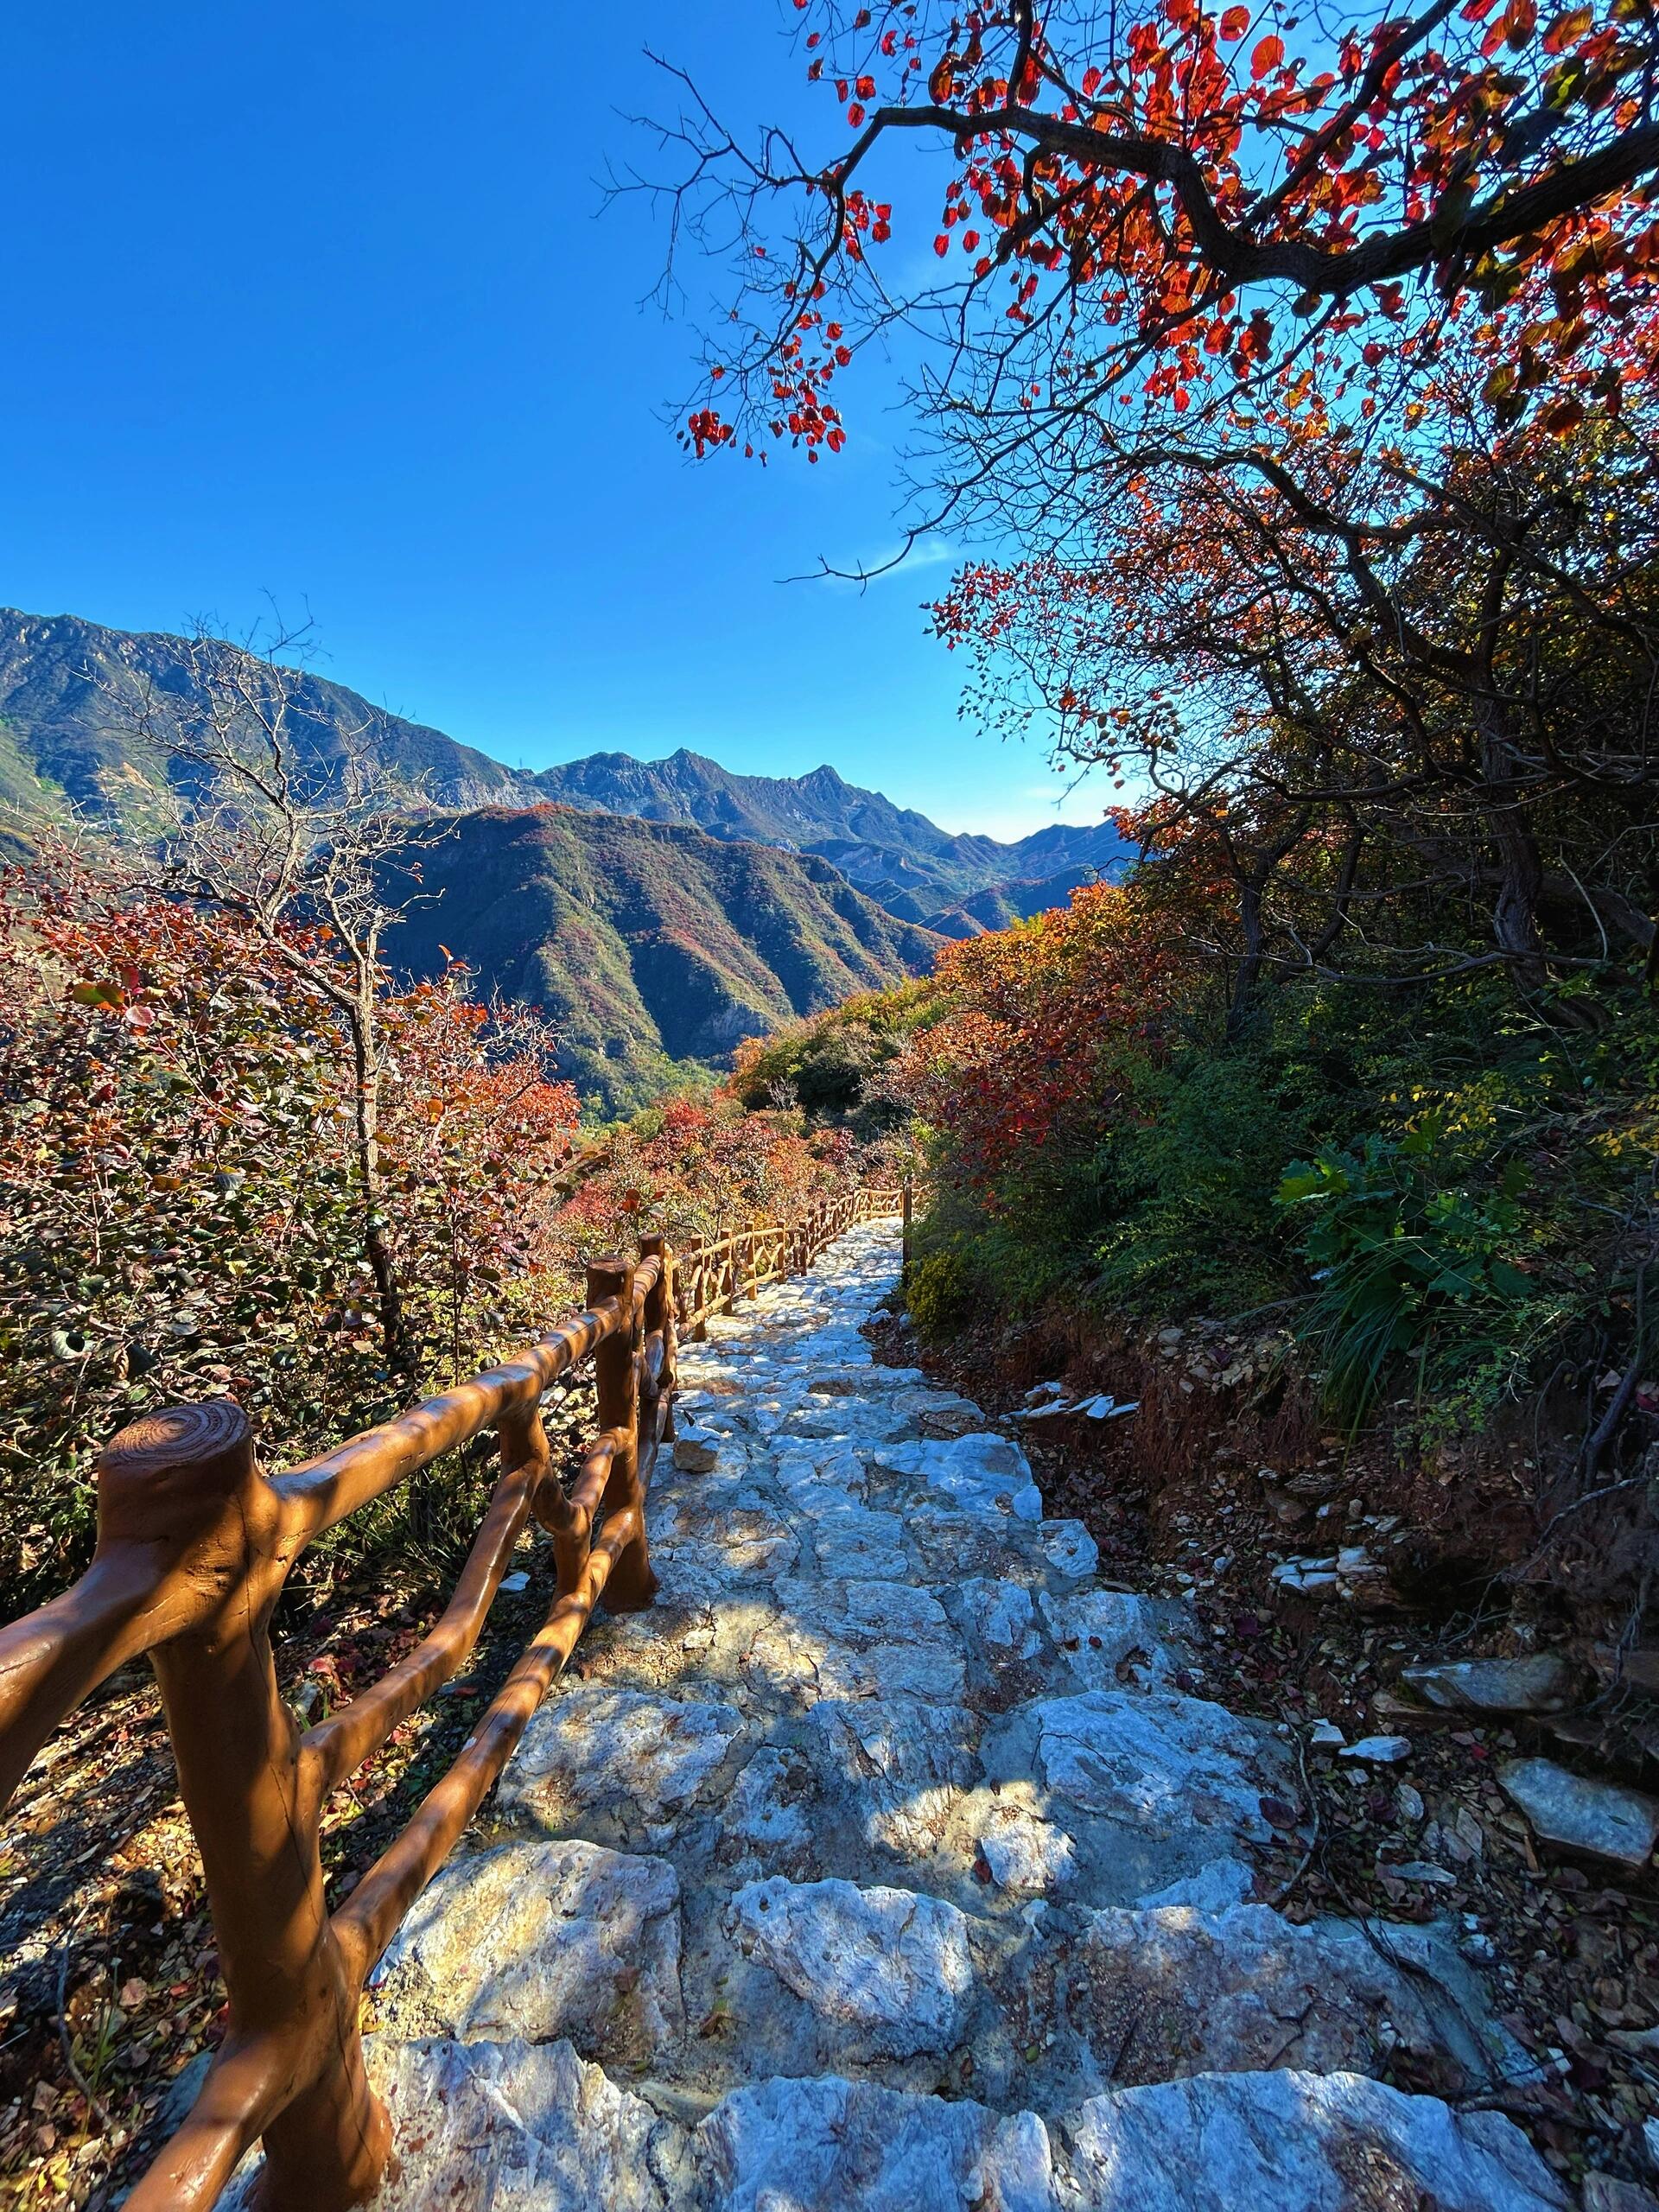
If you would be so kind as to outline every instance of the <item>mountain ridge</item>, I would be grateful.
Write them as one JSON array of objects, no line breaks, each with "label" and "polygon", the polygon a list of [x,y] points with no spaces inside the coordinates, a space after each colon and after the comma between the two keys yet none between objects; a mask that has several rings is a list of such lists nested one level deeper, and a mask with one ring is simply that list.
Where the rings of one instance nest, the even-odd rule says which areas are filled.
[{"label": "mountain ridge", "polygon": [[[977,833],[949,833],[915,810],[899,807],[883,794],[849,784],[828,763],[797,779],[744,775],[683,747],[660,761],[642,762],[620,753],[603,753],[535,772],[535,780],[548,797],[567,804],[638,814],[651,819],[690,818],[713,834],[742,835],[820,853],[891,910],[938,927],[935,917],[960,918],[951,934],[972,933],[972,894],[1011,885],[1046,883],[1070,868],[1071,885],[1122,867],[1132,849],[1109,824],[1054,825],[1009,843]],[[1016,899],[1009,911],[1026,911]]]},{"label": "mountain ridge", "polygon": [[[423,802],[447,810],[553,802],[586,810],[690,823],[718,838],[779,845],[819,855],[899,918],[962,936],[988,926],[976,908],[1010,917],[1061,901],[1073,884],[1122,866],[1129,849],[1109,825],[1054,825],[1008,844],[978,834],[947,832],[923,814],[845,780],[829,762],[797,778],[741,774],[684,747],[657,761],[607,750],[537,771],[514,769],[434,728],[376,707],[364,695],[306,669],[293,677],[296,734],[323,767],[342,761],[355,734]],[[169,701],[188,691],[188,641],[167,632],[118,631],[75,615],[40,616],[0,608],[0,806],[50,815],[74,807],[119,821],[141,806],[146,771],[135,760],[134,726],[145,709],[165,718]]]}]

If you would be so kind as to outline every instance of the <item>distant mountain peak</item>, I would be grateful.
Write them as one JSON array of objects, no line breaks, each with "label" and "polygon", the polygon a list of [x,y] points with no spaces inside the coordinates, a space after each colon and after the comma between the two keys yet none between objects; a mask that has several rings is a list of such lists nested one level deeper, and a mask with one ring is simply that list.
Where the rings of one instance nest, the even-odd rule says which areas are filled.
[{"label": "distant mountain peak", "polygon": [[[443,809],[524,808],[543,801],[663,823],[690,823],[727,842],[749,841],[822,857],[904,921],[933,923],[957,935],[1064,899],[1071,886],[1123,866],[1130,849],[1109,825],[1054,826],[1014,843],[944,831],[923,814],[847,781],[828,761],[797,779],[735,772],[685,746],[655,761],[611,749],[534,772],[510,768],[437,730],[380,711],[359,693],[306,671],[296,674],[296,726],[321,766],[343,759],[357,732],[367,729],[380,764],[427,801]],[[114,631],[72,615],[45,617],[0,609],[0,806],[35,812],[73,806],[118,818],[130,815],[135,791],[131,732],[145,698],[182,697],[190,682],[185,641],[162,633]]]},{"label": "distant mountain peak", "polygon": [[594,755],[541,771],[535,780],[543,791],[576,806],[665,820],[690,820],[719,837],[747,839],[820,855],[897,914],[962,935],[986,926],[978,913],[990,893],[991,907],[1008,920],[1065,899],[1073,886],[1122,868],[1130,853],[1125,841],[1108,824],[1054,826],[1011,844],[975,835],[952,835],[912,809],[900,808],[882,793],[851,785],[828,762],[798,778],[739,774],[684,747],[655,763],[618,755]]}]

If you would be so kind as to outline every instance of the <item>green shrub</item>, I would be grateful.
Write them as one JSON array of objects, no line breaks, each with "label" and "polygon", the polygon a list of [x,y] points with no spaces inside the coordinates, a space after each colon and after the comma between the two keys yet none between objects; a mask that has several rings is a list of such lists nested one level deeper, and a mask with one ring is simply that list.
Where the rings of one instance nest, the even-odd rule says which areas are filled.
[{"label": "green shrub", "polygon": [[968,1319],[974,1305],[974,1274],[961,1249],[949,1246],[927,1253],[915,1261],[910,1273],[907,1292],[908,1311],[924,1340],[935,1341],[950,1335]]}]

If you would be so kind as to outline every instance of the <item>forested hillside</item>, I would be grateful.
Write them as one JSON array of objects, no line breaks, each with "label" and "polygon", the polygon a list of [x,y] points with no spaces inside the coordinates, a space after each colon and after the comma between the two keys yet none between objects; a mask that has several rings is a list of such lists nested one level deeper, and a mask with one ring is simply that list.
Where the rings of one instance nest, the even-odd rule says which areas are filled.
[{"label": "forested hillside", "polygon": [[834,1004],[849,993],[927,971],[943,939],[888,914],[822,859],[776,846],[721,842],[690,827],[547,805],[524,810],[491,809],[465,816],[419,855],[423,893],[387,938],[389,957],[414,976],[442,975],[448,952],[463,952],[482,995],[500,994],[542,1007],[556,1030],[557,1066],[582,1096],[611,1111],[635,1109],[661,1092],[675,1062],[726,1063],[739,1041]]},{"label": "forested hillside", "polygon": [[[235,650],[222,640],[117,630],[71,615],[41,617],[0,608],[0,805],[61,821],[73,808],[97,821],[143,830],[156,818],[157,784],[189,781],[188,766],[168,756],[197,714],[214,668]],[[389,713],[355,692],[295,664],[286,685],[293,742],[321,792],[335,784],[349,755],[366,756],[410,795],[442,808],[463,808],[529,794],[525,778],[437,731]]]},{"label": "forested hillside", "polygon": [[[230,1394],[258,1420],[274,1464],[303,1456],[470,1372],[580,1302],[583,1257],[628,1242],[644,1217],[683,1242],[764,1213],[785,1218],[855,1173],[856,1140],[796,1109],[748,1110],[730,1092],[674,1096],[601,1135],[582,1129],[577,1091],[560,1073],[563,1033],[530,1010],[480,1002],[474,977],[455,963],[404,988],[378,969],[366,1007],[331,995],[352,976],[351,947],[306,923],[168,896],[105,853],[79,853],[49,842],[0,875],[0,1569],[16,1605],[52,1594],[86,1560],[92,1538],[97,1452],[137,1410]],[[416,1579],[441,1570],[470,1528],[488,1469],[467,1460],[353,1529],[352,1557],[394,1554]],[[837,956],[856,960],[868,917],[903,935],[828,870],[814,931],[840,933]],[[756,953],[707,924],[738,992],[782,989]],[[662,850],[704,845],[741,870],[743,853],[687,830],[630,826]],[[498,817],[510,835],[563,835],[568,816]],[[891,1177],[900,1139],[890,1130],[861,1149]],[[749,887],[758,905],[779,907],[777,877],[761,872]],[[587,937],[596,975],[620,939]],[[765,922],[800,945],[796,925],[777,910]],[[573,988],[579,956],[569,942],[559,951]]]},{"label": "forested hillside", "polygon": [[[1264,1315],[1344,1452],[1370,1454],[1377,1489],[1505,1615],[1522,1587],[1568,1593],[1610,1641],[1651,1638],[1659,1393],[1652,1379],[1659,966],[1659,413],[1650,33],[1624,11],[1472,4],[1342,32],[1171,3],[1132,29],[1094,10],[869,11],[813,0],[804,71],[823,91],[829,143],[804,168],[791,135],[755,175],[705,118],[669,142],[657,182],[688,226],[741,214],[743,243],[683,435],[711,463],[803,448],[830,466],[848,444],[865,365],[950,323],[949,352],[911,393],[915,528],[980,541],[931,610],[980,722],[1043,737],[1055,760],[1110,779],[1141,861],[1122,885],[946,954],[936,988],[830,1018],[744,1064],[749,1095],[804,1098],[840,1065],[857,1096],[918,1115],[938,1175],[912,1300],[936,1332],[995,1317],[1102,1335]],[[1119,1446],[1155,1482],[1170,1440],[1145,1421]],[[940,168],[899,192],[883,165],[927,149]]]}]

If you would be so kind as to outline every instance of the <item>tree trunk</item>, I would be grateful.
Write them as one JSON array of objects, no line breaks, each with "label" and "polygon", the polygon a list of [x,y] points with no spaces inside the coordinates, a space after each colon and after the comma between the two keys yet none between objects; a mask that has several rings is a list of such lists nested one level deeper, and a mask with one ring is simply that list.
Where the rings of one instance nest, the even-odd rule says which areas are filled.
[{"label": "tree trunk", "polygon": [[1262,899],[1261,884],[1248,878],[1240,886],[1240,921],[1244,947],[1236,975],[1227,1011],[1224,1034],[1228,1044],[1237,1043],[1249,1028],[1259,991],[1265,957],[1265,933],[1262,919]]},{"label": "tree trunk", "polygon": [[378,1115],[379,1069],[375,1046],[372,1006],[360,997],[350,1018],[355,1085],[355,1137],[364,1251],[375,1281],[384,1351],[390,1369],[399,1376],[412,1377],[416,1364],[391,1247],[386,1239],[381,1207],[378,1161]]},{"label": "tree trunk", "polygon": [[1484,811],[1496,855],[1497,886],[1491,919],[1497,947],[1508,956],[1511,980],[1522,998],[1534,999],[1547,988],[1550,979],[1536,915],[1543,887],[1543,870],[1535,839],[1515,791],[1513,755],[1497,702],[1487,702],[1481,711],[1481,757],[1483,782],[1487,796]]}]

